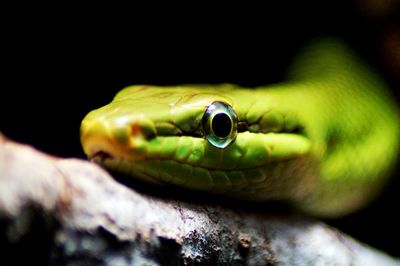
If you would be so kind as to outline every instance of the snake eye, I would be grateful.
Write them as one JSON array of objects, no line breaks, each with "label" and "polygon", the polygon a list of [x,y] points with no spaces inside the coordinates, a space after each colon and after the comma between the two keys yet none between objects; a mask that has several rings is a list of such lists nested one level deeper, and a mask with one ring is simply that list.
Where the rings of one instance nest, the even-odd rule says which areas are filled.
[{"label": "snake eye", "polygon": [[214,146],[218,148],[224,148],[228,146],[235,139],[237,132],[237,122],[238,118],[232,107],[227,104],[223,102],[214,102],[208,106],[203,116],[202,120],[202,124],[204,135],[208,142]]}]

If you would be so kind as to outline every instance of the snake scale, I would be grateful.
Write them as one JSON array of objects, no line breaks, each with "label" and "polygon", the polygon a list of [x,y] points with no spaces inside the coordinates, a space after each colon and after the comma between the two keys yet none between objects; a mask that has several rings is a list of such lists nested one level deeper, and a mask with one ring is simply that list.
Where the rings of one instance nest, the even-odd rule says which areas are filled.
[{"label": "snake scale", "polygon": [[312,215],[327,217],[337,217],[357,210],[374,198],[382,188],[396,162],[399,146],[399,111],[385,84],[375,71],[353,53],[342,41],[332,38],[324,38],[316,41],[302,49],[289,68],[287,81],[255,88],[244,88],[231,84],[166,86],[136,85],[125,88],[117,94],[111,103],[89,113],[81,123],[81,141],[85,152],[90,159],[109,168],[153,183],[179,186],[251,201],[281,200],[289,202],[299,209]]}]

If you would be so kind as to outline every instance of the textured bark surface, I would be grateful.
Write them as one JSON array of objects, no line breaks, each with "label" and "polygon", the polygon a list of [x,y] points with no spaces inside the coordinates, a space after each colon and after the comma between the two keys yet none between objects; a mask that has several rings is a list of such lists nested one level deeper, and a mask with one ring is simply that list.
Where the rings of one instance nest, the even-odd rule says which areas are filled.
[{"label": "textured bark surface", "polygon": [[[2,219],[0,225],[0,247],[4,252],[0,258],[4,263],[6,259],[12,264],[24,261],[34,264],[38,262],[56,265],[184,265],[202,264],[239,265],[400,265],[400,261],[372,248],[362,244],[321,222],[293,215],[274,215],[265,213],[246,211],[241,208],[230,208],[210,203],[191,203],[143,194],[116,181],[105,171],[96,165],[86,161],[75,159],[61,159],[44,154],[28,146],[15,143],[0,136],[0,212]],[[27,255],[33,250],[35,255]]]}]

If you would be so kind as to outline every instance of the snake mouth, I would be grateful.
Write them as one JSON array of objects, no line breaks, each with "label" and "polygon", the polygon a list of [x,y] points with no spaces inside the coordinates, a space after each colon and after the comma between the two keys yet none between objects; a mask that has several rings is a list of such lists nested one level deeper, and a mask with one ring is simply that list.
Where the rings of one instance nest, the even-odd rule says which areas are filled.
[{"label": "snake mouth", "polygon": [[89,156],[89,159],[96,162],[101,162],[107,160],[112,160],[116,158],[110,153],[103,150],[100,150]]}]

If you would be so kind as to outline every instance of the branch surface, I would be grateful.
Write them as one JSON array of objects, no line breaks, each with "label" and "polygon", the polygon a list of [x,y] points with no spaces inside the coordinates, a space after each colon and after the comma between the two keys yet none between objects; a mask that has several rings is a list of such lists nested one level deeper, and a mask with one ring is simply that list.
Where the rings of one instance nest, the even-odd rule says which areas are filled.
[{"label": "branch surface", "polygon": [[[299,216],[262,214],[240,209],[229,208],[215,204],[201,204],[156,197],[141,193],[116,181],[104,170],[93,163],[77,159],[63,159],[45,154],[29,146],[15,143],[0,135],[0,214],[6,222],[1,224],[6,244],[13,245],[37,229],[31,220],[38,218],[31,212],[38,213],[49,237],[47,253],[49,264],[60,265],[189,265],[195,264],[246,265],[400,265],[400,261],[361,243],[321,222]],[[34,248],[35,241],[31,242],[27,248]],[[23,254],[23,249],[17,252]]]}]

